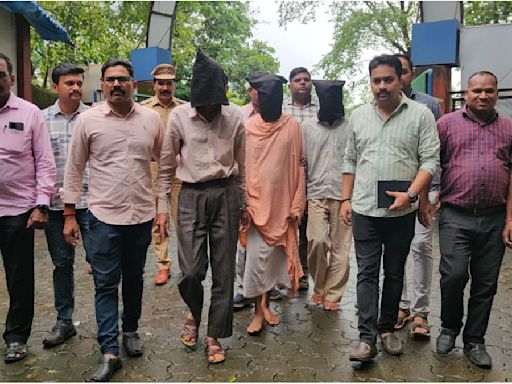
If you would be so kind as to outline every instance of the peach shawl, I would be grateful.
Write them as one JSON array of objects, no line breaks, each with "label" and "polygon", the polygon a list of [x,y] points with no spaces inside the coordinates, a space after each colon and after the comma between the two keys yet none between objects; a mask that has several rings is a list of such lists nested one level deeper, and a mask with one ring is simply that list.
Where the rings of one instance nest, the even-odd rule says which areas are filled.
[{"label": "peach shawl", "polygon": [[[302,141],[299,123],[293,118],[284,114],[275,122],[265,122],[259,114],[246,121],[246,175],[248,202],[248,211],[254,224],[260,232],[266,243],[273,246],[278,245],[283,246],[287,255],[288,263],[288,274],[291,281],[292,295],[296,295],[298,291],[298,280],[303,273],[298,254],[297,228],[305,208],[305,186],[304,169],[300,162],[302,155]],[[287,218],[291,215],[298,217],[298,221],[291,224]]]}]

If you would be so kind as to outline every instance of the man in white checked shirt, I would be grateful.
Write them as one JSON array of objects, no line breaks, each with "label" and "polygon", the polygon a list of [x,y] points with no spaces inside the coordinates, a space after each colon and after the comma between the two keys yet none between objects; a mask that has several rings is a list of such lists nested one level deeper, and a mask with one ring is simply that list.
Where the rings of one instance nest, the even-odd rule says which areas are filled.
[{"label": "man in white checked shirt", "polygon": [[[54,265],[53,280],[55,303],[55,308],[57,312],[57,320],[55,325],[43,341],[43,347],[48,348],[55,347],[76,334],[76,330],[72,322],[72,316],[74,308],[74,275],[73,270],[75,251],[73,247],[66,243],[63,233],[64,223],[63,209],[64,205],[60,195],[63,186],[65,166],[68,154],[68,149],[75,124],[80,113],[89,108],[81,102],[83,87],[83,69],[74,64],[59,64],[52,72],[53,91],[57,93],[59,97],[55,104],[45,109],[43,113],[48,125],[52,149],[55,159],[57,170],[57,175],[55,187],[56,191],[51,197],[49,209],[49,217],[45,232],[49,251]],[[87,204],[89,171],[86,167],[82,189],[81,201],[76,207],[76,218],[79,225],[85,250],[87,255],[89,241],[88,232]]]}]

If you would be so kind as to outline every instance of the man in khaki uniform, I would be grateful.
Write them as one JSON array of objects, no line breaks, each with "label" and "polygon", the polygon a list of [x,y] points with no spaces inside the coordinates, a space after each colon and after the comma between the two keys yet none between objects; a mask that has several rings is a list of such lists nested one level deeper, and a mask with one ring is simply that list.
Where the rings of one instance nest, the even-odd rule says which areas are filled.
[{"label": "man in khaki uniform", "polygon": [[[168,118],[171,110],[177,106],[186,103],[174,97],[174,92],[176,87],[175,82],[176,70],[174,66],[170,64],[159,64],[151,73],[154,79],[154,86],[155,96],[142,102],[141,105],[154,110],[158,112],[165,128],[167,127]],[[158,271],[155,277],[155,285],[163,285],[167,283],[170,276],[170,260],[168,254],[168,248],[169,238],[167,237],[161,241],[159,227],[153,223],[152,232],[152,240],[155,253],[157,256],[157,263]],[[177,210],[178,198],[181,187],[181,181],[173,176],[171,188],[168,195],[171,207],[171,214],[176,228],[177,223]],[[158,172],[158,164],[152,161],[151,166],[152,179],[154,192],[156,197],[156,179]]]}]

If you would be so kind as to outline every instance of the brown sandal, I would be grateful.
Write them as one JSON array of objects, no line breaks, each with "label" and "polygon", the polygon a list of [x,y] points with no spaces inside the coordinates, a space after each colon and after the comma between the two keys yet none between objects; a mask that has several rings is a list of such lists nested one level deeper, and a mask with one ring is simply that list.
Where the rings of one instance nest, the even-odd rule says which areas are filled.
[{"label": "brown sandal", "polygon": [[197,345],[198,335],[198,327],[197,327],[194,319],[187,318],[181,331],[180,335],[180,339],[183,344],[188,347],[194,347]]},{"label": "brown sandal", "polygon": [[402,329],[410,319],[410,309],[399,309],[397,320],[397,322],[394,327],[397,330]]},{"label": "brown sandal", "polygon": [[[427,341],[430,340],[430,333],[431,327],[428,323],[426,317],[418,316],[414,316],[413,321],[411,325],[411,334],[415,340],[423,341]],[[422,319],[422,322],[419,322],[415,319],[419,318]]]},{"label": "brown sandal", "polygon": [[[225,361],[225,352],[218,340],[210,338],[205,338],[204,342],[206,351],[208,356],[208,362],[212,364],[217,364],[222,362]],[[221,359],[217,360],[215,358],[216,355],[221,355]]]}]

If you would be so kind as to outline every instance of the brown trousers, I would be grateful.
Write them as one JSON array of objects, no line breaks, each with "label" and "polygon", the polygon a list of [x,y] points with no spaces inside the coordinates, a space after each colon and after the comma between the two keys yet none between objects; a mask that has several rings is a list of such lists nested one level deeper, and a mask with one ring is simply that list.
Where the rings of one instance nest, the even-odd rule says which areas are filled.
[{"label": "brown trousers", "polygon": [[209,261],[211,267],[212,285],[208,319],[207,336],[218,338],[228,337],[232,335],[233,314],[233,300],[235,265],[239,224],[240,220],[240,191],[233,178],[228,178],[193,184],[184,183],[179,196],[177,237],[178,241],[178,253],[179,265],[183,275],[178,286],[183,299],[190,309],[198,328],[200,324],[204,298],[204,292],[202,282],[206,276]]}]

